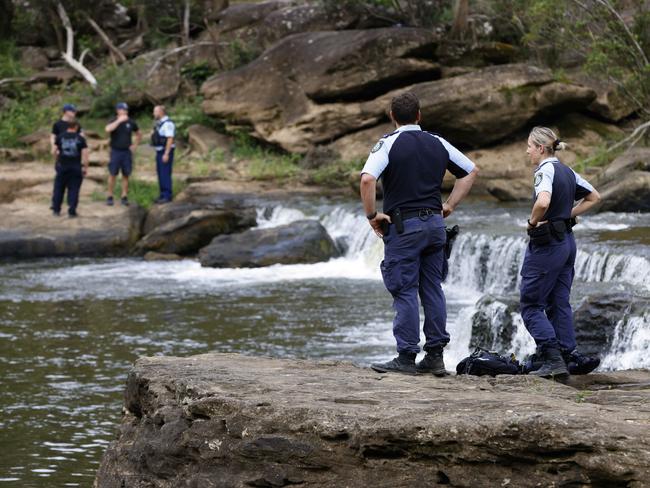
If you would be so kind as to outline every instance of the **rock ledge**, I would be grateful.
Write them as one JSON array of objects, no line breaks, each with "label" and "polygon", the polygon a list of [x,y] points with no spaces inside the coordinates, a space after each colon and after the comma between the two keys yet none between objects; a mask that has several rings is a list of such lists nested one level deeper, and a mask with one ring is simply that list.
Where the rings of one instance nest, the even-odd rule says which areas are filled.
[{"label": "rock ledge", "polygon": [[460,487],[507,486],[613,486],[642,487],[650,477],[650,371],[630,371],[575,377],[568,386],[526,376],[487,378],[450,376],[446,378],[386,376],[343,362],[318,362],[246,357],[233,354],[208,354],[186,358],[160,357],[139,359],[127,380],[124,415],[119,438],[107,449],[96,478],[96,487],[273,487],[293,485],[321,487],[394,487],[447,485]]}]

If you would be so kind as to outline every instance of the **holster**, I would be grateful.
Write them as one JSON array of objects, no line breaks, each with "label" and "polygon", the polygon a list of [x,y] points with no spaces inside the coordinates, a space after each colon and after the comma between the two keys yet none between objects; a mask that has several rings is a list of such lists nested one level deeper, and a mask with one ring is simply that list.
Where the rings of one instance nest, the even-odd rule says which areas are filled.
[{"label": "holster", "polygon": [[527,230],[527,234],[529,235],[530,239],[530,243],[535,245],[542,246],[550,245],[552,237],[549,222],[531,229]]},{"label": "holster", "polygon": [[399,208],[392,213],[391,218],[392,222],[395,226],[395,231],[396,229],[397,234],[402,234],[404,231],[404,225],[401,212]]},{"label": "holster", "polygon": [[453,247],[454,243],[459,232],[459,226],[455,224],[452,228],[445,227],[446,236],[445,249],[445,258],[449,260]]}]

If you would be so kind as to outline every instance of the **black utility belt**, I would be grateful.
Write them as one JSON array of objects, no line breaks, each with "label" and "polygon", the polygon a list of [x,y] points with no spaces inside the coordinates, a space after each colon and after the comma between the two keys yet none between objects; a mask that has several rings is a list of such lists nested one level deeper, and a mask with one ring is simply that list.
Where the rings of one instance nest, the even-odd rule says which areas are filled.
[{"label": "black utility belt", "polygon": [[[391,217],[391,223],[395,225],[395,229],[398,234],[402,234],[404,231],[404,226],[403,222],[406,220],[417,217],[424,219],[430,216],[441,213],[440,212],[430,208],[425,208],[401,211],[399,208],[387,214]],[[384,234],[387,234],[388,226],[387,224]]]},{"label": "black utility belt", "polygon": [[561,220],[551,221],[528,230],[527,232],[530,238],[530,243],[541,246],[548,245],[555,239],[557,241],[563,241],[566,233],[571,233],[572,229],[575,224],[575,219],[567,219],[565,220]]}]

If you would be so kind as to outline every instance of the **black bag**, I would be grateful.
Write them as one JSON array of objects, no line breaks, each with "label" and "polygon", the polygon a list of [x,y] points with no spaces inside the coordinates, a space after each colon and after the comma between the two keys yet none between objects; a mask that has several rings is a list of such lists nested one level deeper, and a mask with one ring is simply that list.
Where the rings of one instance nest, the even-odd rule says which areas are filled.
[{"label": "black bag", "polygon": [[549,223],[546,223],[527,230],[527,234],[529,235],[531,243],[538,246],[545,246],[550,244],[552,238],[551,231]]},{"label": "black bag", "polygon": [[512,353],[509,357],[502,356],[495,352],[484,349],[477,346],[473,353],[459,362],[456,368],[457,375],[466,374],[481,376],[487,375],[493,376],[504,374],[516,375],[521,374],[522,370],[521,366]]}]

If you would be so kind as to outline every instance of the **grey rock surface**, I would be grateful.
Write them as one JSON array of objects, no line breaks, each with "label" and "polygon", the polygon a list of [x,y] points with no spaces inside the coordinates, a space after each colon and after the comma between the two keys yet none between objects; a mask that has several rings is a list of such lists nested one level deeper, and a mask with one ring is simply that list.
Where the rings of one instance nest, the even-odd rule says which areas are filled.
[{"label": "grey rock surface", "polygon": [[345,362],[319,362],[248,357],[232,354],[208,354],[186,358],[156,357],[139,359],[127,379],[123,417],[118,436],[105,453],[95,480],[96,488],[259,487],[402,487],[447,485],[452,487],[615,486],[642,488],[650,477],[650,371],[631,371],[575,377],[566,385],[527,376],[482,377],[452,376],[440,379],[429,376],[380,375]]},{"label": "grey rock surface", "polygon": [[199,253],[199,260],[204,267],[258,267],[281,264],[313,263],[327,260],[338,255],[339,251],[324,227],[318,222],[314,220],[301,220],[289,224],[271,228],[253,229],[237,234],[223,235],[215,237],[209,245],[201,249]]}]

